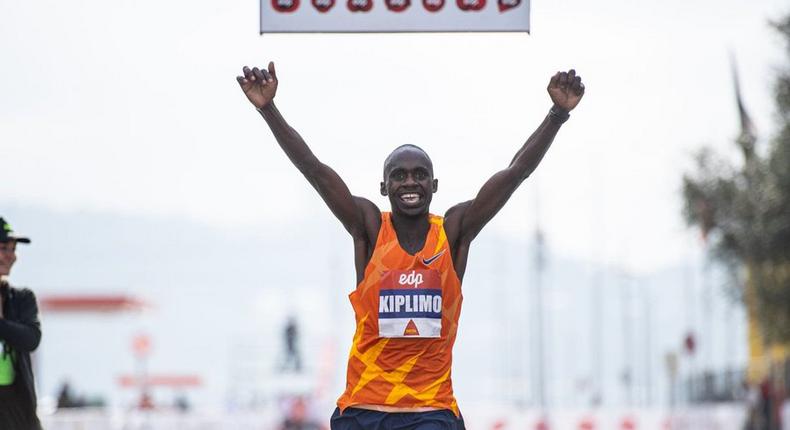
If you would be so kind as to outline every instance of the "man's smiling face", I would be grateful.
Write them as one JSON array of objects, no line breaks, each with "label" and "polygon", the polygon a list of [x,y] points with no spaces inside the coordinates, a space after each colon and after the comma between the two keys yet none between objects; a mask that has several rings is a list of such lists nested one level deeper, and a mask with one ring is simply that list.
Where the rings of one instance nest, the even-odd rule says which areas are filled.
[{"label": "man's smiling face", "polygon": [[381,184],[381,194],[389,197],[392,212],[408,216],[414,216],[423,215],[428,213],[432,195],[437,190],[438,182],[433,176],[432,162],[424,151],[414,146],[403,146],[396,149],[388,158],[384,167],[384,180]]}]

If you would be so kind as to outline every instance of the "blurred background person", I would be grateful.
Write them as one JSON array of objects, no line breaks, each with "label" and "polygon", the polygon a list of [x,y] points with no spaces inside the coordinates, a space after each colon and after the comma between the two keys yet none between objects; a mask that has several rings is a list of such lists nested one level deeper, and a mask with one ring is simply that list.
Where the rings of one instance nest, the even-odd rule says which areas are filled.
[{"label": "blurred background person", "polygon": [[324,430],[327,428],[312,418],[308,412],[308,401],[304,398],[300,396],[291,399],[290,405],[288,406],[286,415],[279,428],[281,430]]},{"label": "blurred background person", "polygon": [[7,279],[16,260],[16,247],[18,243],[30,244],[29,238],[14,234],[12,228],[4,219],[0,217],[0,344],[2,348],[0,355],[0,428],[12,430],[30,430],[42,428],[36,413],[36,395],[30,353],[38,347],[41,337],[41,332],[35,295],[29,289],[10,287]]},{"label": "blurred background person", "polygon": [[292,315],[287,320],[284,330],[285,350],[285,357],[282,368],[284,372],[290,368],[298,373],[301,372],[301,359],[298,347],[299,330],[296,320]]},{"label": "blurred background person", "polygon": [[74,394],[68,381],[64,381],[59,391],[57,399],[57,409],[81,407],[82,403]]}]

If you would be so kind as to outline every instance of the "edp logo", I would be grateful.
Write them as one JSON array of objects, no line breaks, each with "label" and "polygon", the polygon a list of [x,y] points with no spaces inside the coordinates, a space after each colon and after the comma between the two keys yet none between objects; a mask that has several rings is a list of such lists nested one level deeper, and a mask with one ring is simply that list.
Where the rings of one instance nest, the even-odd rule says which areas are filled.
[{"label": "edp logo", "polygon": [[409,274],[405,273],[400,275],[399,280],[399,285],[411,285],[415,288],[418,288],[420,284],[424,283],[423,275],[413,270]]}]

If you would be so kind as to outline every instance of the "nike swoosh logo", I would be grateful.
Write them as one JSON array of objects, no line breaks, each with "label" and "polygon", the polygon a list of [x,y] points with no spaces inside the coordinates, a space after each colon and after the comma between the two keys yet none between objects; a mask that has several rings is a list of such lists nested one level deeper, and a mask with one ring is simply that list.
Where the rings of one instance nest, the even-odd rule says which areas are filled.
[{"label": "nike swoosh logo", "polygon": [[444,254],[445,250],[443,250],[441,251],[435,255],[427,259],[422,259],[423,264],[427,266],[428,265],[429,265],[437,259]]}]

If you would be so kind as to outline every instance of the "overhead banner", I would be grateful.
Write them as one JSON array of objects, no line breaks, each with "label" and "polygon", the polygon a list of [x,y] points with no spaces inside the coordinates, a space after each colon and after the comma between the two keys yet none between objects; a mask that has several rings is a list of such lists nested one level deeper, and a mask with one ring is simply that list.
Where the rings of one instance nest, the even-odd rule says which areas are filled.
[{"label": "overhead banner", "polygon": [[529,32],[529,22],[530,0],[260,0],[260,33],[339,32],[347,33],[368,32]]}]

